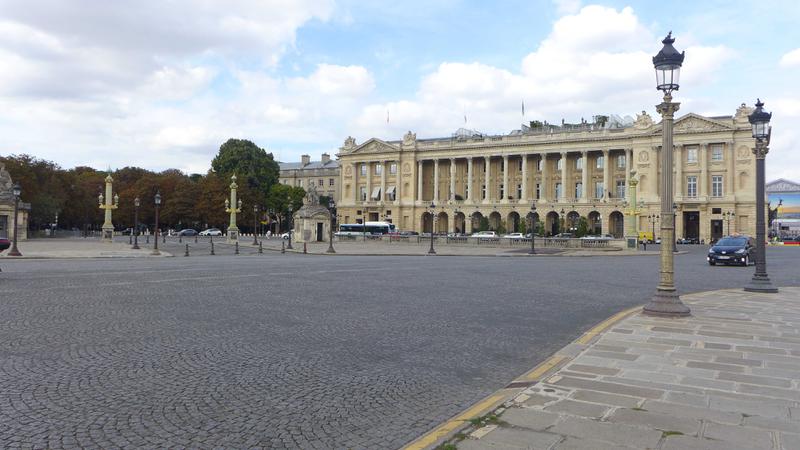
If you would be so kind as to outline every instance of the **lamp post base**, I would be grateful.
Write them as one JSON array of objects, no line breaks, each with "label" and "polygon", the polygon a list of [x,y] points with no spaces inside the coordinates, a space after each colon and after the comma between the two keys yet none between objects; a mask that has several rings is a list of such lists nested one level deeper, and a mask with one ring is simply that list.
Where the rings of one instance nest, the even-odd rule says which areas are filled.
[{"label": "lamp post base", "polygon": [[648,304],[644,306],[642,312],[646,315],[664,317],[686,317],[690,316],[690,309],[680,300],[680,296],[674,291],[658,290],[654,296],[650,300]]},{"label": "lamp post base", "polygon": [[748,292],[765,293],[777,293],[778,289],[772,285],[771,281],[765,273],[763,276],[759,275],[754,275],[749,283],[744,287],[744,291]]}]

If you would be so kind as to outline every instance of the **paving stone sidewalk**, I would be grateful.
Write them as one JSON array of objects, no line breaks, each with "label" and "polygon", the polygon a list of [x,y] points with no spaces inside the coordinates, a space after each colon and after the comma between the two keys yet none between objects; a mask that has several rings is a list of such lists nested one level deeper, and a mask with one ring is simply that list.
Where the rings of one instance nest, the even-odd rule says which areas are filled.
[{"label": "paving stone sidewalk", "polygon": [[778,294],[754,294],[736,290],[713,291],[683,296],[683,301],[692,307],[692,316],[684,319],[665,319],[634,314],[611,327],[595,341],[585,346],[574,344],[562,350],[561,354],[575,356],[553,375],[526,389],[498,410],[500,422],[473,430],[466,439],[456,443],[458,449],[506,448],[511,449],[707,449],[711,450],[800,449],[800,288],[782,288]]},{"label": "paving stone sidewalk", "polygon": [[[43,238],[41,239],[30,239],[18,242],[18,247],[23,256],[19,257],[8,256],[8,251],[0,252],[0,258],[14,259],[29,258],[81,258],[132,257],[151,257],[152,250],[149,245],[143,245],[143,241],[140,242],[141,249],[133,250],[127,242],[127,238],[123,239],[118,238],[114,243],[105,243],[96,238]],[[161,257],[172,256],[169,252],[162,252]]]}]

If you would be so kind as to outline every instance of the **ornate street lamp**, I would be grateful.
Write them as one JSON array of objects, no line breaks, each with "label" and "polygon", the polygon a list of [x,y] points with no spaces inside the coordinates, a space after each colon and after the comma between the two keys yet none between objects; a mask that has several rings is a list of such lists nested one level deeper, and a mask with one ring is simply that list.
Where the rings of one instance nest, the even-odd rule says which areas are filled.
[{"label": "ornate street lamp", "polygon": [[[677,253],[678,249],[677,248],[677,240],[676,236],[677,234],[675,231],[672,241],[673,253]],[[673,202],[673,223],[674,227],[677,222],[676,221],[677,211],[678,207],[676,203]]]},{"label": "ornate street lamp", "polygon": [[8,255],[11,256],[22,256],[18,249],[18,231],[19,227],[18,220],[19,200],[20,202],[21,189],[20,185],[17,183],[13,186],[12,191],[14,198],[14,226],[13,241],[12,248]]},{"label": "ornate street lamp", "polygon": [[727,223],[727,236],[731,236],[730,229],[730,223],[731,219],[735,217],[735,212],[731,211],[726,211],[726,212],[721,215],[725,218],[725,219]]},{"label": "ornate street lamp", "polygon": [[158,190],[154,198],[155,208],[155,228],[154,226],[155,235],[153,251],[150,253],[153,255],[160,255],[158,248],[158,240],[160,235],[159,226],[159,208],[161,204],[162,199],[159,191]]},{"label": "ornate street lamp", "polygon": [[293,206],[290,204],[288,207],[288,214],[287,221],[288,233],[287,231],[288,237],[288,243],[286,248],[289,250],[293,250],[292,243],[292,233],[293,211]]},{"label": "ornate street lamp", "polygon": [[652,214],[647,216],[649,222],[651,223],[652,227],[652,237],[654,243],[656,238],[655,229],[655,224],[659,221],[660,217],[661,216],[654,214]]},{"label": "ornate street lamp", "polygon": [[139,230],[138,219],[138,212],[140,205],[140,199],[137,195],[134,200],[135,212],[135,220],[134,229],[132,233],[134,236],[134,241],[132,249],[141,249],[138,245],[138,234]]},{"label": "ornate street lamp", "polygon": [[771,117],[771,113],[767,113],[763,109],[764,104],[757,98],[756,108],[748,118],[752,126],[752,136],[756,140],[753,152],[756,157],[756,264],[755,273],[749,283],[743,290],[750,292],[775,293],[779,290],[773,286],[766,272],[765,219],[765,158],[769,150],[768,148],[771,136],[771,128],[769,124]]},{"label": "ornate street lamp", "polygon": [[535,202],[531,205],[530,222],[531,246],[529,254],[533,255],[536,254],[535,249],[535,234],[536,226],[535,216],[537,208]]},{"label": "ornate street lamp", "polygon": [[672,245],[662,245],[666,242],[675,242],[673,199],[673,125],[674,115],[679,109],[679,103],[673,103],[671,92],[679,90],[679,73],[685,57],[684,52],[679,53],[673,46],[674,41],[670,32],[662,42],[664,45],[660,52],[652,59],[656,73],[657,89],[664,92],[663,102],[657,106],[657,111],[662,115],[661,186],[661,253],[660,280],[655,294],[643,309],[645,314],[673,317],[689,316],[691,310],[681,301],[674,284],[674,253]]},{"label": "ornate street lamp", "polygon": [[329,225],[329,246],[326,252],[332,254],[336,253],[333,244],[333,240],[334,232],[333,232],[337,217],[335,213],[336,209],[335,201],[331,199],[328,204],[328,208],[330,220]]},{"label": "ornate street lamp", "polygon": [[260,210],[259,206],[254,204],[253,208],[254,216],[254,224],[253,233],[254,239],[253,244],[254,246],[258,246],[258,214]]},{"label": "ornate street lamp", "polygon": [[435,209],[435,203],[432,201],[430,204],[430,248],[427,254],[431,255],[436,254],[434,247],[434,231]]}]

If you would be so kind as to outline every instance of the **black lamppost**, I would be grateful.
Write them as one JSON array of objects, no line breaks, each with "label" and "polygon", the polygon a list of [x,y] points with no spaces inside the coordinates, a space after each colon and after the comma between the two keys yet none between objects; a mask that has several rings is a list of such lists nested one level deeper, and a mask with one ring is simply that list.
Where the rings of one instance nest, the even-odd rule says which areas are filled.
[{"label": "black lamppost", "polygon": [[140,199],[137,195],[134,200],[135,212],[134,229],[132,233],[134,236],[134,241],[132,249],[141,249],[138,245],[139,224],[138,223],[138,212],[140,205]]},{"label": "black lamppost", "polygon": [[656,238],[655,229],[655,225],[659,220],[660,219],[659,215],[653,214],[647,216],[649,222],[651,223],[652,227],[652,237],[654,243]]},{"label": "black lamppost", "polygon": [[756,266],[755,272],[749,284],[743,290],[751,292],[775,293],[779,290],[773,286],[766,272],[765,217],[765,158],[769,150],[768,146],[771,138],[771,127],[769,123],[771,118],[771,113],[767,113],[763,109],[764,104],[758,98],[756,108],[748,119],[752,126],[752,136],[756,139],[754,151],[756,158]]},{"label": "black lamppost", "polygon": [[364,242],[366,242],[366,231],[367,229],[366,222],[367,212],[365,207],[362,211],[362,237]]},{"label": "black lamppost", "polygon": [[[677,248],[677,239],[676,237],[677,233],[674,233],[672,241],[673,253],[677,253],[678,249]],[[676,220],[677,212],[678,207],[676,203],[673,203],[673,225],[677,224]]]},{"label": "black lamppost", "polygon": [[537,208],[534,202],[531,207],[530,220],[531,247],[529,254],[534,255],[535,253],[535,241],[536,219],[535,221],[536,216],[536,212]]},{"label": "black lamppost", "polygon": [[735,212],[731,211],[726,211],[723,215],[727,223],[727,233],[725,233],[729,236],[731,235],[730,230],[730,222],[733,217],[735,217]]},{"label": "black lamppost", "polygon": [[560,215],[559,234],[564,232],[566,225],[565,214],[565,210],[562,208],[560,211]]},{"label": "black lamppost", "polygon": [[13,241],[12,248],[8,255],[11,256],[22,256],[18,249],[18,232],[19,226],[18,219],[19,217],[18,213],[20,197],[21,193],[21,186],[17,183],[13,186],[12,191],[14,198],[14,226]]},{"label": "black lamppost", "polygon": [[428,252],[429,255],[436,254],[434,247],[434,230],[435,210],[435,206],[434,202],[431,202],[430,207],[430,248]]},{"label": "black lamppost", "polygon": [[260,211],[260,209],[258,205],[254,205],[253,207],[254,217],[254,226],[253,231],[254,239],[253,244],[254,246],[258,246],[258,214]]},{"label": "black lamppost", "polygon": [[161,202],[161,197],[160,192],[157,192],[154,199],[155,203],[155,228],[154,226],[155,235],[153,251],[150,253],[153,255],[160,255],[158,248],[158,242],[160,234],[159,227],[159,209]]},{"label": "black lamppost", "polygon": [[664,46],[653,59],[658,89],[664,92],[663,102],[657,106],[657,111],[662,115],[661,180],[660,198],[661,204],[661,249],[660,280],[655,294],[643,309],[645,314],[673,317],[689,316],[691,310],[681,301],[674,284],[674,252],[672,246],[663,244],[670,241],[675,242],[673,199],[673,126],[674,115],[679,109],[679,103],[673,103],[671,93],[678,90],[680,69],[685,57],[685,53],[679,53],[673,46],[674,41],[670,32],[662,42]]},{"label": "black lamppost", "polygon": [[332,254],[336,253],[333,244],[334,230],[333,232],[336,221],[335,206],[335,202],[332,198],[328,204],[329,218],[329,246],[326,252]]},{"label": "black lamppost", "polygon": [[290,250],[292,250],[293,249],[292,244],[292,232],[293,210],[293,206],[290,204],[288,207],[288,215],[287,219],[288,235],[288,244],[286,248]]}]

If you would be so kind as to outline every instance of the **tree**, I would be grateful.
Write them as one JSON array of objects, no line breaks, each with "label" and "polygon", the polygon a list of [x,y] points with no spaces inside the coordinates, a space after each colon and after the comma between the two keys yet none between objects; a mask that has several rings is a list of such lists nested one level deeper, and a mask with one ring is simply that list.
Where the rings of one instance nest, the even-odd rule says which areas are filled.
[{"label": "tree", "polygon": [[588,221],[586,217],[581,216],[579,219],[576,231],[575,236],[579,238],[587,235],[588,233]]},{"label": "tree", "polygon": [[281,184],[276,184],[272,186],[267,197],[267,207],[271,209],[280,217],[284,218],[288,216],[288,209],[291,204],[293,211],[297,211],[302,205],[305,194],[305,190],[301,187],[297,187]]},{"label": "tree", "polygon": [[483,216],[481,216],[479,220],[478,231],[485,231],[489,230],[489,221],[487,217]]},{"label": "tree", "polygon": [[279,165],[274,159],[272,154],[267,152],[249,140],[235,139],[230,139],[221,145],[218,153],[211,162],[212,171],[226,180],[235,174],[237,178],[237,184],[245,191],[251,192],[256,198],[243,198],[243,202],[260,204],[268,195],[272,186],[277,183],[279,175]]}]

